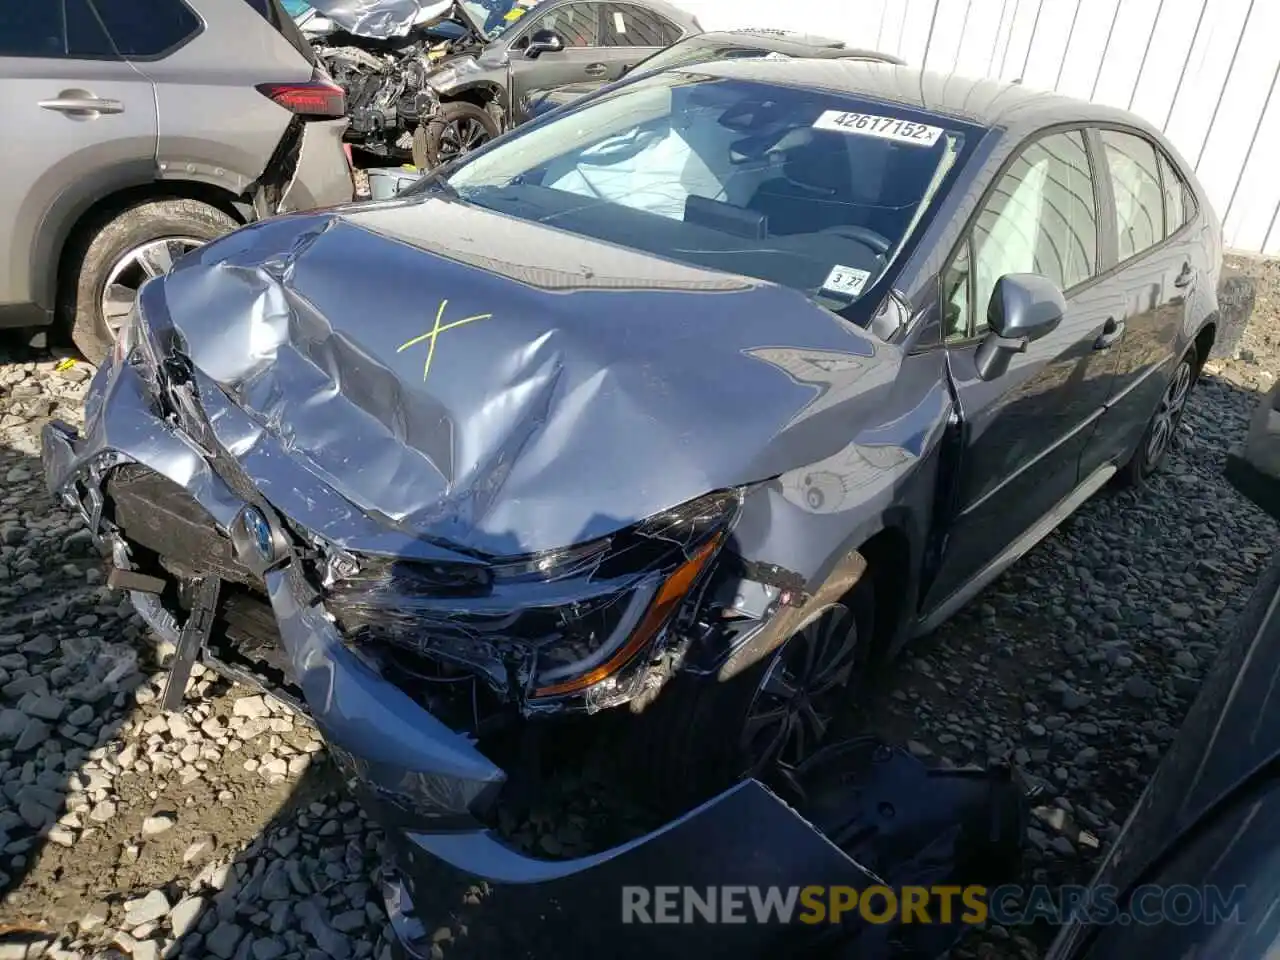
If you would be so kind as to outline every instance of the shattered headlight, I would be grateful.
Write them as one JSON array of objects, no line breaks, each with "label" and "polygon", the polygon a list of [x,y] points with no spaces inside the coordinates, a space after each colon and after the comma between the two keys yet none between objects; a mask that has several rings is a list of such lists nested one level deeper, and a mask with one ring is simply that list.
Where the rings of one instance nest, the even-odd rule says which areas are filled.
[{"label": "shattered headlight", "polygon": [[633,589],[624,615],[607,636],[590,635],[593,641],[577,649],[553,650],[559,659],[548,656],[535,678],[534,698],[564,696],[579,693],[616,675],[656,640],[695,587],[721,547],[742,501],[739,490],[712,494],[650,518],[611,541],[594,575],[608,581],[611,573],[624,579],[629,571],[642,571],[642,581]]},{"label": "shattered headlight", "polygon": [[622,674],[644,654],[653,651],[684,602],[698,586],[727,537],[741,505],[741,490],[728,490],[704,496],[601,539],[565,549],[471,565],[443,565],[371,558],[348,558],[357,566],[327,580],[326,605],[349,637],[381,641],[468,668],[486,678],[495,690],[527,701],[549,701],[582,695],[602,684],[616,687]]}]

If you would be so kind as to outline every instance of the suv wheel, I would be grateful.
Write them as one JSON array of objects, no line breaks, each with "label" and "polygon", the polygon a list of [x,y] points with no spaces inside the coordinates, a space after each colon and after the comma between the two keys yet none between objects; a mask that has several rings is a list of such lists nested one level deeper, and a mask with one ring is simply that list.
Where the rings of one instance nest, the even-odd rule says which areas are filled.
[{"label": "suv wheel", "polygon": [[136,299],[140,287],[147,279],[167,273],[180,256],[240,226],[231,216],[208,204],[187,199],[169,199],[144,202],[117,213],[84,231],[78,244],[68,251],[68,266],[63,276],[59,300],[61,316],[77,349],[95,365],[107,356]]}]

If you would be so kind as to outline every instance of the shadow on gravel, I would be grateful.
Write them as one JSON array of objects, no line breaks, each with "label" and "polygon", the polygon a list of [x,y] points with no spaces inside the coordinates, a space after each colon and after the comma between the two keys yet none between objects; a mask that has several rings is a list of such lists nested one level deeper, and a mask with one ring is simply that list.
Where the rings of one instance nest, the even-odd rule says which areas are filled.
[{"label": "shadow on gravel", "polygon": [[[0,847],[0,958],[55,957],[171,957],[270,960],[280,957],[389,957],[389,930],[378,892],[381,834],[345,794],[313,728],[290,710],[195,666],[182,712],[160,710],[171,647],[159,646],[123,595],[105,587],[101,559],[80,519],[47,496],[39,460],[28,449],[0,449]],[[13,366],[0,369],[0,384],[13,408]]]},{"label": "shadow on gravel", "polygon": [[[1223,477],[1226,453],[1243,439],[1261,389],[1274,382],[1267,372],[1242,363],[1226,363],[1200,381],[1188,406],[1175,455],[1142,491],[1103,490],[950,621],[890,666],[867,712],[870,725],[889,740],[908,741],[914,754],[948,764],[1007,757],[1045,788],[1045,800],[1033,819],[1026,884],[1086,883],[1167,748],[1273,550],[1277,531],[1272,520],[1234,490]],[[1047,925],[976,936],[956,957],[1015,955],[1018,937],[1043,950],[1055,931]]]}]

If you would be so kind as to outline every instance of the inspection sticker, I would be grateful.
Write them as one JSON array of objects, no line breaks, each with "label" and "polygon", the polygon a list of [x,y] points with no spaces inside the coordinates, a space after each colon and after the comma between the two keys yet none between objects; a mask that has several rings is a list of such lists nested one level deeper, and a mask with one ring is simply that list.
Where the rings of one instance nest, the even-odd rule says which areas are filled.
[{"label": "inspection sticker", "polygon": [[859,295],[870,276],[868,271],[862,270],[841,265],[835,265],[820,289],[849,297],[855,297]]},{"label": "inspection sticker", "polygon": [[825,111],[813,124],[813,129],[870,136],[927,147],[935,144],[944,132],[942,128],[896,118],[879,116],[855,112]]}]

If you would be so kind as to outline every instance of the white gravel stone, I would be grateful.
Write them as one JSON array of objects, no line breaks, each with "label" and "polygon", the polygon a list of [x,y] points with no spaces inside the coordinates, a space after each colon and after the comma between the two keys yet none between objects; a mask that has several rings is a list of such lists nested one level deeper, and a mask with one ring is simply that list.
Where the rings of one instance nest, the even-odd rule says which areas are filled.
[{"label": "white gravel stone", "polygon": [[166,832],[172,828],[177,822],[177,816],[167,812],[153,815],[143,819],[141,830],[143,837],[154,837]]},{"label": "white gravel stone", "polygon": [[201,916],[205,906],[205,900],[200,897],[188,897],[178,902],[169,913],[169,920],[170,928],[174,937],[182,937],[192,930]]},{"label": "white gravel stone", "polygon": [[270,717],[270,710],[261,695],[238,698],[233,705],[233,716],[257,719],[262,719]]},{"label": "white gravel stone", "polygon": [[165,916],[170,911],[170,904],[162,890],[152,890],[143,897],[126,901],[124,906],[125,920],[128,926],[135,927],[148,922],[158,920]]}]

